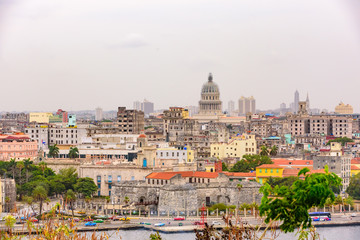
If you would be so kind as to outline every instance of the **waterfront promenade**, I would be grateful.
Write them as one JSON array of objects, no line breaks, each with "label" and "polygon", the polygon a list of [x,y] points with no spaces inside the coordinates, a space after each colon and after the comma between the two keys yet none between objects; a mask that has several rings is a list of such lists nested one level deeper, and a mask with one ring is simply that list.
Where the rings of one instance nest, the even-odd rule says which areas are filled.
[{"label": "waterfront promenade", "polygon": [[[108,220],[103,223],[99,223],[93,227],[88,227],[82,222],[76,223],[76,228],[78,232],[91,231],[100,231],[123,230],[133,230],[146,229],[153,230],[165,233],[192,232],[196,229],[201,229],[202,226],[194,225],[194,222],[202,220],[197,217],[189,217],[181,221],[174,221],[173,218],[137,217],[132,217],[129,222],[114,221]],[[353,217],[349,214],[333,214],[331,221],[313,222],[313,225],[317,227],[330,227],[347,226],[360,225],[360,215]],[[262,218],[248,217],[241,217],[240,220],[247,223],[251,226],[256,226],[265,227],[265,225]],[[222,218],[218,217],[211,217],[207,219],[208,224],[212,224],[217,221],[217,225],[214,225],[215,228],[222,228],[226,226]],[[13,230],[20,234],[25,234],[29,233],[26,224],[16,224]],[[34,224],[35,227],[42,228],[44,221],[40,221],[39,223]],[[0,222],[0,230],[6,230],[4,222]],[[162,227],[155,227],[154,224],[161,222],[166,225]],[[235,217],[229,219],[235,224]],[[180,222],[183,226],[178,226]],[[37,232],[34,230],[33,234]],[[66,223],[68,221],[62,221]]]}]

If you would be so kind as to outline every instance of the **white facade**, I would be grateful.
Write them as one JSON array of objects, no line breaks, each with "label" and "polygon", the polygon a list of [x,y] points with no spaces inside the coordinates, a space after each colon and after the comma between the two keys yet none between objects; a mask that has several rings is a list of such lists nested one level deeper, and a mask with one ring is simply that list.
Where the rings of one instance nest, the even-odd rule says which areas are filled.
[{"label": "white facade", "polygon": [[96,108],[95,113],[95,119],[96,121],[100,121],[103,120],[103,112],[102,108]]}]

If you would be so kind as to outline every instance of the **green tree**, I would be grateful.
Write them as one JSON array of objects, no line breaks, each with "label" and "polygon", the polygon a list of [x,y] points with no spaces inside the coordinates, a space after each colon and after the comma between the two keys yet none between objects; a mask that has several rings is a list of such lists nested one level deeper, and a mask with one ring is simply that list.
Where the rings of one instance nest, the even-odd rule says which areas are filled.
[{"label": "green tree", "polygon": [[275,145],[271,147],[270,151],[270,155],[272,156],[276,156],[278,152],[278,147]]},{"label": "green tree", "polygon": [[32,160],[31,162],[29,157],[28,159],[26,159],[22,162],[24,162],[24,167],[26,174],[26,182],[30,181],[29,180],[29,171],[31,167],[32,163],[33,164]]},{"label": "green tree", "polygon": [[43,203],[47,198],[47,193],[46,189],[42,186],[37,186],[33,191],[33,196],[34,200],[39,202],[39,207],[40,209],[39,212],[41,216],[42,212]]},{"label": "green tree", "polygon": [[125,196],[124,201],[125,204],[128,204],[130,202],[130,198],[127,196]]},{"label": "green tree", "polygon": [[355,141],[351,139],[346,137],[342,137],[334,139],[328,141],[326,145],[329,145],[333,142],[337,142],[341,143],[342,146],[346,146],[344,145],[348,142],[353,142]]},{"label": "green tree", "polygon": [[222,161],[222,171],[229,171],[229,170],[227,166],[224,161],[223,163]]},{"label": "green tree", "polygon": [[55,158],[56,157],[59,155],[59,147],[58,149],[57,144],[53,144],[55,145],[50,145],[49,147],[49,151],[48,156],[51,157]]},{"label": "green tree", "polygon": [[42,163],[41,161],[38,165],[42,171],[43,173],[44,176],[45,170],[47,168],[47,164],[46,163],[42,161]]},{"label": "green tree", "polygon": [[261,145],[261,149],[260,154],[262,156],[268,156],[269,155],[269,151],[267,147],[263,145],[262,147]]},{"label": "green tree", "polygon": [[328,173],[328,168],[326,165],[325,170],[325,174],[320,173],[310,174],[306,174],[310,171],[307,167],[301,170],[297,176],[304,175],[306,179],[299,179],[293,183],[291,187],[286,186],[271,188],[269,184],[265,183],[261,188],[260,191],[263,195],[260,207],[260,215],[266,217],[265,222],[270,225],[269,223],[275,221],[281,220],[280,229],[286,232],[293,232],[297,228],[307,228],[311,227],[311,218],[309,218],[308,211],[311,207],[319,206],[323,206],[329,197],[332,201],[336,198],[329,185],[332,184],[336,186],[340,185],[342,180],[334,173]]},{"label": "green tree", "polygon": [[21,187],[22,178],[21,180],[22,174],[22,170],[24,167],[24,163],[21,161],[16,163],[16,168],[20,169],[19,170],[19,184]]},{"label": "green tree", "polygon": [[73,159],[78,158],[79,154],[79,151],[77,147],[70,147],[69,154],[69,158]]},{"label": "green tree", "polygon": [[263,164],[271,164],[273,163],[270,158],[271,157],[259,155],[244,155],[242,160],[237,162],[230,170],[232,172],[246,172],[255,171],[257,167]]},{"label": "green tree", "polygon": [[76,200],[76,196],[74,192],[72,192],[74,191],[70,189],[66,192],[65,197],[66,202],[70,204],[70,207],[72,211],[72,217],[74,217],[74,208],[73,204]]},{"label": "green tree", "polygon": [[295,176],[291,176],[287,177],[281,177],[283,178],[277,177],[269,177],[268,181],[267,182],[273,189],[276,186],[280,186],[278,187],[284,186],[291,187],[293,183],[299,179],[299,177]]},{"label": "green tree", "polygon": [[85,178],[79,178],[74,186],[74,190],[79,193],[83,195],[85,197],[91,197],[97,190],[98,189],[96,185],[93,180],[93,179],[87,177]]},{"label": "green tree", "polygon": [[60,169],[59,173],[58,175],[61,180],[62,178],[62,183],[63,183],[66,189],[70,189],[74,190],[74,185],[76,184],[78,176],[77,171],[75,168],[72,167],[68,168]]},{"label": "green tree", "polygon": [[359,173],[350,178],[350,183],[346,191],[349,195],[355,199],[360,200],[360,173]]},{"label": "green tree", "polygon": [[34,200],[33,197],[29,196],[24,196],[26,197],[22,197],[24,198],[22,199],[24,203],[26,203],[33,211],[34,213],[35,211],[33,205]]},{"label": "green tree", "polygon": [[58,194],[60,194],[64,193],[66,189],[64,184],[63,184],[61,180],[57,175],[56,177],[52,179],[49,181],[50,191],[50,195],[51,195],[55,194],[57,198]]},{"label": "green tree", "polygon": [[9,164],[8,169],[12,171],[12,178],[15,179],[15,177],[16,163],[15,158],[11,158]]}]

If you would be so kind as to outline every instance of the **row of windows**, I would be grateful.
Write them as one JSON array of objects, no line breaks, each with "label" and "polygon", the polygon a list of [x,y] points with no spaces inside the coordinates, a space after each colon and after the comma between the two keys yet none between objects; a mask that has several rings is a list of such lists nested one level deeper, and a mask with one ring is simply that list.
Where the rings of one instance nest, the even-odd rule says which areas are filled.
[{"label": "row of windows", "polygon": [[[275,169],[270,169],[270,173],[271,173],[275,172],[273,170]],[[268,169],[264,169],[266,170],[263,172],[268,173]],[[262,169],[259,169],[259,173],[262,173]],[[276,169],[276,173],[279,173],[279,169]]]}]

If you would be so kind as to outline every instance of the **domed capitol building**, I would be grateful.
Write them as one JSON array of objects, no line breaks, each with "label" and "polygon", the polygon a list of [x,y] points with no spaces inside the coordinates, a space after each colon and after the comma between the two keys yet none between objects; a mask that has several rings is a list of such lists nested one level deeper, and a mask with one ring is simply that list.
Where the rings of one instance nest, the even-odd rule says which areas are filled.
[{"label": "domed capitol building", "polygon": [[224,115],[222,112],[222,102],[220,99],[220,93],[218,85],[213,81],[213,77],[211,73],[210,72],[207,82],[203,84],[201,91],[201,99],[199,102],[199,114],[194,116],[195,119],[206,121],[217,120]]}]

